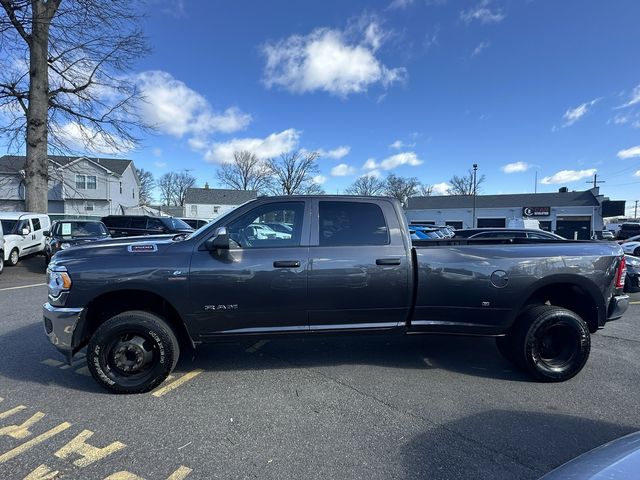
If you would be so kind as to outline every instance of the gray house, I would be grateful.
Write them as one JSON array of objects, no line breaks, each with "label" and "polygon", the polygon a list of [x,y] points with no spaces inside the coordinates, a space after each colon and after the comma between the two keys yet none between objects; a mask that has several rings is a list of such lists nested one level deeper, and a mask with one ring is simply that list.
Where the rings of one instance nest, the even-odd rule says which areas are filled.
[{"label": "gray house", "polygon": [[[121,214],[139,206],[139,182],[133,161],[124,159],[113,159],[90,157],[49,156],[49,176],[48,213],[63,215],[94,216],[100,217],[111,214]],[[24,172],[25,156],[0,156],[0,211],[24,211]]]},{"label": "gray house", "polygon": [[186,217],[193,218],[214,219],[235,208],[240,205],[257,197],[257,191],[248,191],[225,189],[195,188],[189,188],[186,193],[184,213]]}]

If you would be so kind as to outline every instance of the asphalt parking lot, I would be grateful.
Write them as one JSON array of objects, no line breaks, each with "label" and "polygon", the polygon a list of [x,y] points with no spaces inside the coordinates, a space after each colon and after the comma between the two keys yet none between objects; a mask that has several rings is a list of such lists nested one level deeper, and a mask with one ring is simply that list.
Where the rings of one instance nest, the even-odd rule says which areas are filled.
[{"label": "asphalt parking lot", "polygon": [[0,277],[0,346],[4,357],[0,363],[0,478],[151,479],[269,478],[458,479],[535,479],[565,461],[596,446],[640,428],[640,330],[640,294],[623,320],[610,324],[593,337],[592,355],[584,371],[572,380],[558,385],[533,382],[500,357],[491,339],[437,336],[288,339],[210,346],[199,350],[195,358],[183,358],[173,376],[154,392],[132,396],[111,395],[102,390],[89,375],[81,358],[68,367],[46,338],[41,325],[41,305],[46,299],[43,257],[33,257],[5,270]]}]

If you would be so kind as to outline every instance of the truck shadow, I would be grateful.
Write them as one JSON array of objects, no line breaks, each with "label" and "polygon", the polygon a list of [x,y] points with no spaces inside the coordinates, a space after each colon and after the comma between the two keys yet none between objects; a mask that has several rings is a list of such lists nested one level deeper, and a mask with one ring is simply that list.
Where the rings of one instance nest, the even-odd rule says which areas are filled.
[{"label": "truck shadow", "polygon": [[[527,375],[515,369],[498,354],[493,339],[423,335],[411,337],[401,336],[370,336],[345,337],[279,338],[264,342],[257,339],[244,343],[226,343],[202,346],[193,353],[185,350],[177,367],[177,373],[199,368],[209,371],[230,371],[325,367],[341,365],[367,365],[405,369],[419,369],[428,372],[434,370],[445,370],[471,376],[521,382],[532,381]],[[85,365],[84,359],[75,357],[73,366],[63,368],[63,358],[52,346],[44,334],[42,325],[38,322],[6,333],[0,337],[0,343],[3,347],[3,360],[0,364],[0,375],[43,385],[54,383],[68,388],[97,392],[105,392],[82,369]]]},{"label": "truck shadow", "polygon": [[434,427],[415,437],[400,448],[406,479],[453,480],[475,478],[508,479],[536,479],[569,460],[600,445],[635,431],[637,428],[567,415],[535,411],[489,410]]}]

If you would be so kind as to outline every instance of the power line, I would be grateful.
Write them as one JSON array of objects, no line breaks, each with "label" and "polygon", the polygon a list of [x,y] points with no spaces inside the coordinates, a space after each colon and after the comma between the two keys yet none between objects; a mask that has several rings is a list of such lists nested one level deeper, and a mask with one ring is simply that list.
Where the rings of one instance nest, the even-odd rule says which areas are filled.
[{"label": "power line", "polygon": [[593,188],[596,188],[598,184],[602,183],[606,183],[605,182],[604,180],[597,180],[599,174],[595,173],[593,178],[593,182],[589,181],[585,183],[593,183]]}]

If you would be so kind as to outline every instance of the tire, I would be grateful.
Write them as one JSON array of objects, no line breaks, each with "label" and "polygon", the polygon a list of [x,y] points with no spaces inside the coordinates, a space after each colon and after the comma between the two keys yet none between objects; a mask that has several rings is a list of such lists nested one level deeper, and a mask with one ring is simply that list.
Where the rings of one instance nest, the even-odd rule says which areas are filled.
[{"label": "tire", "polygon": [[0,251],[0,274],[1,274],[4,268],[4,252]]},{"label": "tire", "polygon": [[153,389],[163,382],[175,367],[180,354],[179,343],[171,327],[161,318],[153,313],[142,311],[127,311],[113,317],[98,327],[90,339],[87,352],[87,365],[93,377],[102,386],[113,393],[143,393]]},{"label": "tire", "polygon": [[19,252],[17,248],[14,248],[10,253],[7,261],[7,265],[11,266],[15,266],[18,263],[19,259]]},{"label": "tire", "polygon": [[44,254],[44,258],[45,268],[48,267],[49,264],[51,259],[50,255],[45,251]]},{"label": "tire", "polygon": [[580,372],[588,360],[591,345],[589,328],[585,321],[575,313],[567,309],[548,305],[541,305],[532,308],[523,313],[518,319],[512,335],[512,349],[514,362],[538,380],[545,382],[560,382],[568,380]]}]

